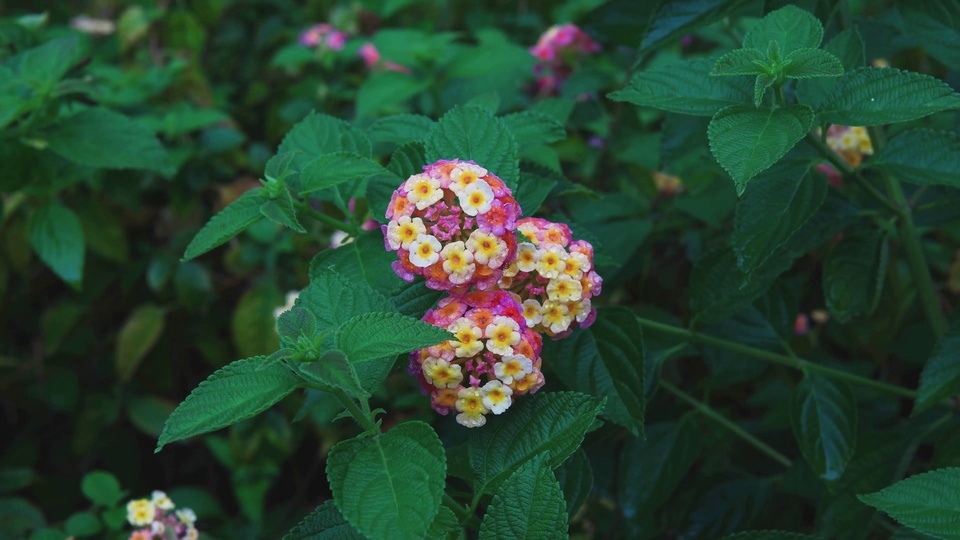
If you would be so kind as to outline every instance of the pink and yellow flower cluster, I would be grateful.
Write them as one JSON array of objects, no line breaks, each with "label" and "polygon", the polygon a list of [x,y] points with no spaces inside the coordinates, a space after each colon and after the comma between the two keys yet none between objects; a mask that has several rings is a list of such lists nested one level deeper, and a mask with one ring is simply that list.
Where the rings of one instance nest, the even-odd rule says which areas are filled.
[{"label": "pink and yellow flower cluster", "polygon": [[298,40],[301,45],[312,48],[326,49],[336,51],[342,50],[348,38],[348,35],[327,23],[320,23],[309,28],[301,33]]},{"label": "pink and yellow flower cluster", "polygon": [[131,500],[127,505],[127,520],[133,527],[140,527],[131,533],[129,540],[195,540],[199,538],[199,533],[195,526],[197,516],[190,508],[184,508],[177,510],[172,500],[163,491],[153,491],[151,498]]},{"label": "pink and yellow flower cluster", "polygon": [[546,95],[555,94],[570,75],[576,65],[582,57],[599,51],[601,46],[574,24],[565,24],[551,27],[540,37],[536,45],[530,49],[531,54],[537,58],[538,62],[534,68],[539,93]]},{"label": "pink and yellow flower cluster", "polygon": [[[569,226],[537,218],[519,219],[520,209],[509,188],[496,176],[473,161],[439,160],[410,177],[394,192],[386,213],[388,223],[382,227],[386,249],[399,253],[392,266],[400,277],[410,282],[418,275],[425,278],[427,287],[450,292],[423,316],[426,322],[452,332],[454,339],[411,353],[409,369],[439,414],[456,413],[457,422],[468,427],[484,426],[488,413],[503,414],[518,396],[535,392],[545,383],[541,368],[542,333],[557,339],[568,335],[574,325],[589,326],[596,316],[590,300],[600,292],[602,280],[593,267],[593,247],[584,240],[573,240]],[[517,231],[524,235],[518,246]]]},{"label": "pink and yellow flower cluster", "polygon": [[873,146],[865,127],[857,126],[849,126],[831,125],[827,130],[826,141],[829,147],[842,157],[851,167],[858,167],[862,162],[864,157],[873,154]]}]

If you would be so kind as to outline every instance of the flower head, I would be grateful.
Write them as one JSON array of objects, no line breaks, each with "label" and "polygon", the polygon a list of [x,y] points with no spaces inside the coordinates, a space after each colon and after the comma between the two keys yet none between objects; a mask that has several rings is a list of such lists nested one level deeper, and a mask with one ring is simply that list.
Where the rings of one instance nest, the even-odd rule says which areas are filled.
[{"label": "flower head", "polygon": [[347,34],[326,23],[321,23],[313,26],[302,32],[299,37],[299,43],[305,47],[327,49],[337,51],[341,50],[345,45],[347,38]]},{"label": "flower head", "polygon": [[601,46],[574,24],[565,24],[551,27],[540,37],[536,45],[531,48],[530,52],[538,61],[534,68],[534,72],[538,77],[538,87],[541,94],[549,95],[557,92],[583,57],[598,52]]},{"label": "flower head", "polygon": [[831,125],[827,130],[826,143],[852,167],[856,167],[860,165],[865,157],[873,154],[872,142],[865,128],[860,126],[849,126]]},{"label": "flower head", "polygon": [[138,499],[130,501],[127,505],[127,519],[130,524],[136,526],[146,526],[151,524],[154,519],[156,511],[155,505],[148,499]]}]

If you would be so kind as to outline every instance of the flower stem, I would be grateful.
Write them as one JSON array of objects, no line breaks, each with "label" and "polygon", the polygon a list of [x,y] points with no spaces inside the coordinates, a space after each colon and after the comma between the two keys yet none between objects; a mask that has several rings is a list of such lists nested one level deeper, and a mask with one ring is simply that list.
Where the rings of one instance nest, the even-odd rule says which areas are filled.
[{"label": "flower stem", "polygon": [[715,411],[708,405],[685,393],[667,381],[660,379],[659,385],[683,401],[695,408],[700,413],[723,426],[745,441],[759,450],[774,460],[788,468],[792,466],[792,461],[736,424]]},{"label": "flower stem", "polygon": [[706,335],[701,333],[638,317],[638,321],[641,326],[649,329],[684,338],[692,342],[721,348],[747,356],[804,371],[818,372],[825,376],[843,380],[856,384],[895,394],[912,399],[916,399],[918,395],[915,391],[864,377],[799,358],[781,354]]},{"label": "flower stem", "polygon": [[341,390],[333,390],[331,393],[335,396],[358,423],[363,428],[372,435],[376,435],[380,433],[380,428],[367,416],[363,412],[357,404]]},{"label": "flower stem", "polygon": [[302,210],[306,211],[309,216],[318,221],[338,230],[345,232],[352,235],[357,235],[357,228],[349,223],[336,219],[317,211],[310,206],[309,202],[301,202],[297,204]]},{"label": "flower stem", "polygon": [[821,140],[809,132],[805,140],[818,151],[823,158],[836,168],[847,178],[851,179],[862,189],[869,195],[899,216],[903,215],[902,209],[896,205],[887,197],[874,187]]}]

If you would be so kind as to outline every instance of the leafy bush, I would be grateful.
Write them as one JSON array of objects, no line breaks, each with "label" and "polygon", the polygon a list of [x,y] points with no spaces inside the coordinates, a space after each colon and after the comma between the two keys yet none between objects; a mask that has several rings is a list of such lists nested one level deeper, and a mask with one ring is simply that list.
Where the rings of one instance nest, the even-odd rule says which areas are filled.
[{"label": "leafy bush", "polygon": [[701,539],[960,538],[956,398],[959,392],[960,196],[960,5],[954,0],[910,3],[740,0],[604,1],[509,6],[419,1],[295,5],[283,0],[223,0],[196,4],[96,2],[82,14],[58,3],[42,14],[26,3],[0,23],[1,289],[5,338],[0,346],[5,443],[0,468],[0,538],[500,538],[605,537]]}]

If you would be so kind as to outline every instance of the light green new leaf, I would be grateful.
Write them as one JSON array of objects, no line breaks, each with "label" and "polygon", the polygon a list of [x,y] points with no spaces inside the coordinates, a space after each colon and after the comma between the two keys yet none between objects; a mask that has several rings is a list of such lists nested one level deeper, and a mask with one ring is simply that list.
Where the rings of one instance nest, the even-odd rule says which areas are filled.
[{"label": "light green new leaf", "polygon": [[445,450],[433,428],[422,422],[405,422],[385,433],[364,439],[353,439],[340,442],[330,452],[326,469],[329,482],[336,504],[347,521],[363,534],[372,538],[422,539],[431,525],[440,505],[446,474]]},{"label": "light green new leaf", "polygon": [[136,308],[129,316],[121,329],[117,339],[116,354],[116,366],[118,377],[121,382],[128,382],[136,370],[144,356],[152,349],[163,332],[164,326],[164,310],[152,304],[145,304]]},{"label": "light green new leaf", "polygon": [[298,220],[292,197],[289,191],[283,189],[275,199],[267,200],[260,206],[260,213],[265,217],[276,223],[300,233],[307,233]]},{"label": "light green new leaf", "polygon": [[353,365],[344,353],[337,351],[330,351],[323,355],[315,361],[298,363],[296,367],[303,378],[311,382],[335,389],[343,390],[352,397],[368,397],[370,393],[365,390]]},{"label": "light green new leaf", "polygon": [[73,211],[55,201],[38,208],[31,217],[29,223],[29,242],[34,251],[47,266],[64,281],[76,287],[80,285],[83,275],[85,248],[85,239],[81,223]]},{"label": "light green new leaf", "polygon": [[765,65],[768,59],[765,53],[757,49],[744,48],[731,51],[717,59],[710,74],[712,76],[753,75],[759,75],[767,73],[763,66]]},{"label": "light green new leaf", "polygon": [[716,159],[733,178],[739,195],[744,192],[747,182],[760,172],[775,164],[810,130],[815,116],[811,107],[795,105],[770,109],[738,105],[725,108],[715,115],[708,126],[708,134],[711,150]]},{"label": "light green new leaf", "polygon": [[724,107],[750,103],[753,95],[753,83],[744,78],[708,77],[714,63],[707,59],[698,59],[659,67],[636,74],[626,88],[608,94],[609,98],[615,101],[625,101],[641,106],[651,107],[677,113],[701,116],[712,116]]},{"label": "light green new leaf", "polygon": [[811,173],[812,162],[783,160],[758,176],[750,183],[737,205],[731,243],[737,258],[737,266],[748,275],[765,262],[819,209],[827,195],[827,184],[820,175]]},{"label": "light green new leaf", "polygon": [[260,208],[265,200],[263,188],[255,188],[244,193],[229,205],[212,217],[194,237],[186,249],[182,261],[188,261],[225,243],[263,218]]},{"label": "light green new leaf", "polygon": [[278,402],[301,385],[302,381],[297,377],[283,363],[275,363],[263,369],[258,369],[266,357],[258,356],[236,361],[216,371],[198,386],[177,408],[166,421],[155,451],[159,452],[166,444],[219,429],[256,415]]},{"label": "light green new leaf", "polygon": [[856,317],[869,316],[877,308],[883,288],[887,265],[889,248],[885,234],[878,229],[865,228],[848,231],[830,253],[823,266],[823,289],[826,302],[832,317],[841,322],[846,322]]},{"label": "light green new leaf", "polygon": [[830,52],[815,48],[803,48],[795,51],[785,58],[790,63],[784,67],[783,75],[789,78],[800,79],[827,77],[838,77],[844,73],[844,68],[840,59]]},{"label": "light green new leaf", "polygon": [[86,498],[95,504],[111,507],[116,504],[122,499],[124,495],[119,482],[113,474],[105,471],[93,471],[84,476],[81,485],[81,489]]},{"label": "light green new leaf", "polygon": [[857,440],[856,432],[857,416],[856,402],[849,390],[839,381],[833,381],[815,373],[807,373],[792,395],[791,402],[791,423],[802,453],[816,473],[825,480],[835,481],[841,478],[854,452]]},{"label": "light green new leaf", "polygon": [[839,79],[832,95],[818,108],[823,122],[851,126],[869,126],[910,121],[943,111],[960,108],[960,95],[944,82],[932,76],[891,68],[880,68],[869,67],[846,73]]},{"label": "light green new leaf", "polygon": [[366,538],[350,525],[343,517],[335,505],[333,500],[328,500],[302,519],[297,526],[284,535],[282,540],[366,540]]},{"label": "light green new leaf", "polygon": [[960,492],[957,488],[960,483],[960,468],[944,468],[912,476],[875,493],[857,496],[862,502],[885,512],[902,524],[927,534],[946,540],[960,540]]},{"label": "light green new leaf", "polygon": [[[824,46],[823,50],[837,57],[840,61],[844,72],[850,72],[865,66],[865,45],[856,26],[843,31],[836,35]],[[798,82],[796,87],[800,102],[816,108],[832,95],[839,79],[832,77],[821,77],[810,79],[803,79]]]},{"label": "light green new leaf", "polygon": [[733,534],[725,537],[720,540],[818,540],[814,536],[793,532],[773,530],[760,530],[758,531],[747,531]]},{"label": "light green new leaf", "polygon": [[335,346],[346,354],[353,363],[391,356],[434,345],[453,338],[452,334],[443,328],[439,328],[423,321],[394,312],[375,312],[357,316],[345,322],[341,327],[336,337]]},{"label": "light green new leaf", "polygon": [[586,502],[593,488],[594,476],[589,459],[583,449],[578,449],[554,471],[557,481],[560,485],[562,490],[568,516],[571,520]]},{"label": "light green new leaf", "polygon": [[501,118],[504,123],[511,131],[521,150],[533,146],[555,142],[562,140],[566,137],[566,131],[560,122],[545,114],[529,110],[506,115]]},{"label": "light green new leaf", "polygon": [[101,108],[84,110],[62,120],[43,134],[51,150],[75,163],[94,168],[117,169],[139,169],[156,171],[165,174],[174,173],[174,167],[164,147],[149,128],[119,113]]},{"label": "light green new leaf", "polygon": [[568,519],[561,489],[552,472],[548,455],[542,454],[528,461],[511,474],[494,496],[481,523],[479,534],[480,540],[545,539],[562,539],[568,537],[566,527],[562,526]]},{"label": "light green new leaf", "polygon": [[936,348],[927,362],[921,374],[918,391],[919,395],[916,404],[914,414],[918,413],[929,408],[938,402],[951,396],[960,394],[960,323],[955,323],[947,334],[941,338]]},{"label": "light green new leaf", "polygon": [[323,155],[306,164],[300,174],[300,194],[307,194],[355,180],[386,173],[386,170],[374,161],[351,152],[337,152]]},{"label": "light green new leaf", "polygon": [[645,440],[629,439],[622,452],[619,471],[619,499],[622,510],[627,518],[651,513],[668,499],[701,454],[702,443],[696,427],[691,420],[686,419],[676,423],[661,423],[647,426]]},{"label": "light green new leaf", "polygon": [[595,324],[587,329],[577,331],[567,338],[551,344],[554,369],[569,388],[600,398],[608,398],[602,415],[627,428],[636,436],[642,438],[645,406],[644,391],[644,365],[642,332],[633,313],[627,308],[614,307],[600,309]]},{"label": "light green new leaf", "polygon": [[863,167],[875,168],[889,173],[903,181],[923,185],[943,185],[960,188],[960,136],[953,132],[924,129],[915,129],[902,132],[888,142],[879,153],[867,160]]},{"label": "light green new leaf", "polygon": [[424,141],[431,130],[437,123],[426,116],[414,114],[397,114],[378,119],[372,125],[367,128],[367,132],[373,141],[401,145],[415,141]]},{"label": "light green new leaf", "polygon": [[782,57],[786,57],[796,50],[804,48],[816,48],[820,46],[824,33],[823,27],[819,20],[811,13],[795,6],[789,5],[768,14],[748,32],[744,38],[743,46],[747,48],[753,48],[766,51],[771,41],[777,42]]},{"label": "light green new leaf", "polygon": [[486,426],[471,433],[468,449],[471,467],[476,472],[476,489],[488,492],[494,491],[500,483],[523,463],[544,451],[548,454],[550,468],[558,466],[578,448],[587,430],[603,407],[604,402],[590,396],[574,392],[562,392],[546,393],[541,392],[520,400],[510,408],[509,413],[497,418],[489,418]]},{"label": "light green new leaf", "polygon": [[507,124],[501,119],[495,117],[487,110],[476,107],[459,106],[453,108],[445,114],[431,132],[426,142],[426,157],[428,162],[444,159],[455,159],[472,160],[503,180],[511,190],[515,190],[519,180],[519,168],[517,143]]}]

